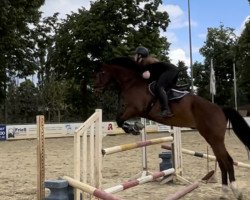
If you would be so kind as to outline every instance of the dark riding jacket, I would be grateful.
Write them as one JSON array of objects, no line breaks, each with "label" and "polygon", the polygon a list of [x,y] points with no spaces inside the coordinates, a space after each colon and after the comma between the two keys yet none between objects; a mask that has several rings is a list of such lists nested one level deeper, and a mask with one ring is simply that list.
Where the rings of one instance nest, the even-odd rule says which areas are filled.
[{"label": "dark riding jacket", "polygon": [[156,63],[151,64],[144,66],[143,65],[142,73],[149,70],[150,74],[149,82],[160,80],[158,79],[161,78],[161,77],[167,80],[165,81],[168,82],[169,82],[176,78],[178,78],[177,77],[179,73],[179,69],[174,65],[170,63],[158,62]]}]

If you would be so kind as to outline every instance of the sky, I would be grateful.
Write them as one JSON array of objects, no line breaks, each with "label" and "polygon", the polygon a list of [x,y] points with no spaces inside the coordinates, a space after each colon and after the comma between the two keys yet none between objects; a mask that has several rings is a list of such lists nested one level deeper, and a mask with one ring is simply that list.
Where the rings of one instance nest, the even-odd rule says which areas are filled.
[{"label": "sky", "polygon": [[[247,0],[190,0],[191,32],[193,63],[197,61],[202,63],[204,58],[199,53],[199,49],[203,46],[206,39],[207,32],[207,28],[217,28],[221,25],[235,29],[235,33],[239,36],[244,27],[245,21],[250,18],[250,6]],[[188,0],[163,0],[163,4],[159,8],[160,11],[167,11],[171,21],[166,32],[161,32],[162,35],[167,37],[169,42],[171,42],[169,56],[172,63],[177,64],[179,60],[184,61],[187,66],[190,66],[189,34],[188,7]],[[89,9],[90,7],[90,0],[45,0],[45,4],[40,9],[43,13],[43,17],[52,15],[56,12],[60,13],[59,18],[66,18],[66,14],[70,14],[72,11],[75,12],[82,7]]]}]

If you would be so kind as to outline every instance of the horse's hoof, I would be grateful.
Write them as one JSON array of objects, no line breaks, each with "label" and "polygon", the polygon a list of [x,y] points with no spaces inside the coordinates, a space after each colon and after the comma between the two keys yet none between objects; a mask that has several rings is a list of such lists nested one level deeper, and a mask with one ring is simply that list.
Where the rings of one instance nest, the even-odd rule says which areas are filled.
[{"label": "horse's hoof", "polygon": [[132,132],[132,135],[140,135],[140,132]]},{"label": "horse's hoof", "polygon": [[137,130],[141,130],[145,127],[144,126],[141,122],[135,122],[134,127],[135,125],[135,128],[139,129]]},{"label": "horse's hoof", "polygon": [[237,200],[243,200],[243,196],[242,192],[238,189],[237,183],[234,181],[232,182],[231,183],[231,188],[233,192],[233,193]]},{"label": "horse's hoof", "polygon": [[133,127],[132,132],[131,130],[132,135],[140,135],[140,131],[135,127]]},{"label": "horse's hoof", "polygon": [[223,196],[220,196],[220,199],[225,199],[223,200],[228,199],[229,199],[229,194],[230,188],[226,185],[222,185],[222,194],[221,195]]}]

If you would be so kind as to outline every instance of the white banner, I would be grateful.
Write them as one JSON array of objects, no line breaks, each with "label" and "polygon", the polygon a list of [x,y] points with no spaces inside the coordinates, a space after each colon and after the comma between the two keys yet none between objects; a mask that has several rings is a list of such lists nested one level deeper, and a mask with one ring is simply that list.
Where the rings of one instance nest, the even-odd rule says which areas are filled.
[{"label": "white banner", "polygon": [[211,67],[210,72],[210,93],[214,95],[216,94],[216,85],[215,72],[213,66],[213,59],[211,59],[211,64],[210,69]]}]

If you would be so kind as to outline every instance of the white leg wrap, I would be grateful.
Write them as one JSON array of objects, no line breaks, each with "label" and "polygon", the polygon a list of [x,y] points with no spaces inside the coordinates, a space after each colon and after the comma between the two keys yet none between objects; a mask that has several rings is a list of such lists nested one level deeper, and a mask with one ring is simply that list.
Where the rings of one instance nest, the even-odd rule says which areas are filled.
[{"label": "white leg wrap", "polygon": [[236,182],[237,181],[234,181],[230,183],[231,187],[232,190],[235,196],[238,200],[242,200],[243,198],[242,192],[240,190],[239,192],[238,186]]},{"label": "white leg wrap", "polygon": [[229,195],[228,194],[230,190],[231,189],[227,186],[229,185],[222,185],[222,195],[220,199],[229,199]]}]

